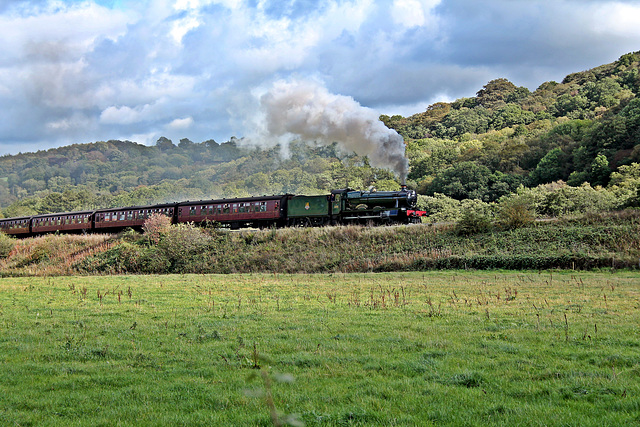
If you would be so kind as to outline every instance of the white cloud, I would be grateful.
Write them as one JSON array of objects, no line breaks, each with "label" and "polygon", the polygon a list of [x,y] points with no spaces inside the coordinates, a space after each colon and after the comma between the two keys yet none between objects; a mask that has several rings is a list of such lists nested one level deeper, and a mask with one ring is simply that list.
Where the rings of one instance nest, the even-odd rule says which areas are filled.
[{"label": "white cloud", "polygon": [[435,17],[432,12],[432,9],[440,3],[440,0],[394,0],[391,13],[395,23],[407,28],[411,28],[419,26],[423,26],[431,24],[435,21]]},{"label": "white cloud", "polygon": [[593,27],[595,31],[602,33],[609,33],[625,37],[632,36],[640,38],[640,5],[636,4],[618,3],[603,5],[596,6],[593,16]]},{"label": "white cloud", "polygon": [[182,130],[189,129],[194,123],[194,121],[192,117],[185,117],[187,118],[176,119],[169,123],[168,128],[172,129],[173,130]]},{"label": "white cloud", "polygon": [[117,106],[111,106],[102,111],[100,115],[100,122],[104,124],[129,124],[136,123],[141,121],[141,113],[127,106],[115,107]]}]

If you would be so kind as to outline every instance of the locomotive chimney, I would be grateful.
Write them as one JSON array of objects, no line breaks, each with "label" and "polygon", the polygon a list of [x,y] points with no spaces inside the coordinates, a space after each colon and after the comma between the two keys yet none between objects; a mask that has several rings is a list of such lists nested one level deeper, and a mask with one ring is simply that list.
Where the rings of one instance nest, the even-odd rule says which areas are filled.
[{"label": "locomotive chimney", "polygon": [[408,189],[406,184],[402,184],[401,187],[401,191],[407,191]]}]

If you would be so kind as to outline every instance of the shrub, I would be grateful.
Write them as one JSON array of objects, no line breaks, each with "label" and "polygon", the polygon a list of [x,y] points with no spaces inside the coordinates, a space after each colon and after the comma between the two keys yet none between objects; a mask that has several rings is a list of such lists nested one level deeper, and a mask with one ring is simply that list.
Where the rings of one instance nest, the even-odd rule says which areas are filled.
[{"label": "shrub", "polygon": [[8,256],[16,245],[15,239],[1,232],[0,233],[0,258],[4,258]]},{"label": "shrub", "polygon": [[148,238],[150,242],[157,244],[160,240],[162,235],[167,233],[171,226],[171,222],[170,218],[162,214],[154,213],[147,219],[145,221],[143,225],[143,229],[144,235]]},{"label": "shrub", "polygon": [[170,226],[162,236],[158,245],[161,250],[166,252],[171,257],[178,258],[184,254],[193,253],[203,250],[212,239],[212,237],[204,231],[190,223],[185,224],[177,224],[174,226]]},{"label": "shrub", "polygon": [[489,216],[477,210],[468,209],[463,212],[461,219],[457,223],[455,227],[456,233],[460,235],[470,235],[484,233],[490,231],[492,227],[492,223]]},{"label": "shrub", "polygon": [[514,197],[507,197],[500,200],[498,215],[498,220],[501,226],[506,229],[513,229],[522,227],[532,223],[535,219],[535,211],[530,202],[524,198]]},{"label": "shrub", "polygon": [[432,223],[441,222],[454,222],[460,218],[460,201],[451,198],[442,194],[437,193],[432,196],[418,196],[418,209],[424,210],[428,212],[427,221]]}]

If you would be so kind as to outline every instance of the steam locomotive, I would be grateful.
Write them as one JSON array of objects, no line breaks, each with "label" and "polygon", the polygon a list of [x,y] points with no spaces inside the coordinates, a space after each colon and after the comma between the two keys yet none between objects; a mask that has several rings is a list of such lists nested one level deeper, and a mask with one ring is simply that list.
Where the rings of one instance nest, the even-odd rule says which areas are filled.
[{"label": "steam locomotive", "polygon": [[127,228],[140,229],[147,219],[155,214],[167,215],[173,224],[188,222],[198,224],[210,222],[230,229],[299,226],[316,226],[346,224],[363,224],[372,225],[417,223],[426,212],[416,210],[417,195],[403,185],[400,191],[358,191],[351,188],[332,190],[330,194],[311,196],[286,194],[269,196],[193,201],[155,205],[114,208],[0,219],[0,230],[6,234],[24,237],[56,232],[75,233],[101,232],[106,233],[118,232]]}]

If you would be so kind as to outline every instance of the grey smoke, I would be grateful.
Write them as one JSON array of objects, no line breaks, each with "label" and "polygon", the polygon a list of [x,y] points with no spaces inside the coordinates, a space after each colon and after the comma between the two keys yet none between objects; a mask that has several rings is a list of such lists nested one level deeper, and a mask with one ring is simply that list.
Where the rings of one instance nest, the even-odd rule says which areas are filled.
[{"label": "grey smoke", "polygon": [[408,161],[405,155],[405,145],[402,137],[394,130],[388,128],[379,120],[379,116],[374,110],[362,106],[351,97],[329,93],[324,87],[310,81],[277,81],[269,91],[260,97],[261,111],[263,115],[258,134],[250,139],[285,141],[297,137],[303,140],[328,145],[336,142],[344,150],[368,157],[372,166],[389,169],[397,173],[403,184],[408,171]]}]

